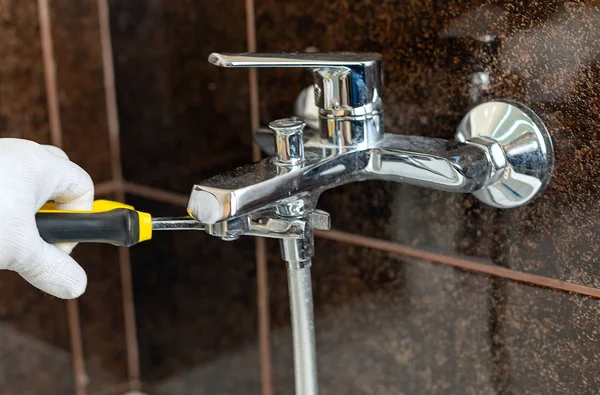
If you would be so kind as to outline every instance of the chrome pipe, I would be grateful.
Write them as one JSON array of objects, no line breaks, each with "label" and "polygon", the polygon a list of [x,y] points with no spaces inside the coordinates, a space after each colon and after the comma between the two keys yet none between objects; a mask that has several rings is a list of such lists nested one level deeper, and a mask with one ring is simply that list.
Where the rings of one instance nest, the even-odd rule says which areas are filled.
[{"label": "chrome pipe", "polygon": [[295,382],[296,395],[318,395],[318,381],[315,342],[315,334],[313,302],[310,267],[310,261],[305,262],[288,262],[288,282],[292,327]]}]

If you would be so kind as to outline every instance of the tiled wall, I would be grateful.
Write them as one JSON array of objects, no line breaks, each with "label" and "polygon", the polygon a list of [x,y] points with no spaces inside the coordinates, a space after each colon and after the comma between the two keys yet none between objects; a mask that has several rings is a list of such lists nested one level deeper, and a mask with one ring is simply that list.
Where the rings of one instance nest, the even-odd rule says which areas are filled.
[{"label": "tiled wall", "polygon": [[[318,234],[313,273],[321,393],[386,394],[597,393],[600,362],[600,257],[600,181],[600,67],[598,63],[600,4],[593,1],[332,1],[217,0],[212,2],[93,0],[0,0],[0,134],[60,145],[94,177],[99,196],[124,200],[156,215],[181,215],[192,182],[252,160],[251,127],[289,114],[296,94],[311,81],[299,70],[267,70],[251,71],[210,68],[205,59],[211,51],[301,51],[307,49],[381,52],[384,58],[386,128],[387,132],[451,138],[459,120],[476,101],[502,98],[518,100],[536,109],[547,124],[555,144],[557,167],[549,190],[531,206],[503,211],[487,208],[471,197],[382,182],[353,184],[324,193],[319,206],[331,212],[335,230]],[[0,272],[0,394],[118,394],[140,388],[150,395],[291,393],[293,386],[291,340],[285,271],[276,244],[247,238],[229,244],[199,233],[165,233],[129,250],[103,246],[80,245],[74,255],[89,274],[88,292],[77,301],[64,302],[39,293],[13,273]],[[473,72],[486,71],[491,75],[490,89],[475,98],[468,83]]]}]

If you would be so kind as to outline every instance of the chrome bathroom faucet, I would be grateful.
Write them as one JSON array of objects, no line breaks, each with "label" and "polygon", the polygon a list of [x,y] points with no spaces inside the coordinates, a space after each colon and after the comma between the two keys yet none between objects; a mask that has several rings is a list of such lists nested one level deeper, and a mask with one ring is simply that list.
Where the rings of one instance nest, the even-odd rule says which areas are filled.
[{"label": "chrome bathroom faucet", "polygon": [[[302,197],[314,204],[322,191],[347,183],[372,179],[401,182],[453,192],[473,193],[486,204],[496,207],[509,208],[528,203],[544,190],[550,178],[553,156],[550,138],[542,122],[532,111],[517,103],[503,102],[490,102],[474,108],[459,125],[455,141],[384,133],[381,96],[383,92],[382,63],[380,55],[371,53],[304,53],[300,54],[211,54],[209,62],[220,67],[299,67],[311,69],[315,82],[315,100],[319,115],[319,131],[311,130],[303,131],[305,124],[299,117],[276,121],[269,125],[275,136],[275,157],[214,177],[194,186],[188,207],[197,220],[210,224],[251,213],[282,201]],[[264,151],[274,151],[262,137]]]},{"label": "chrome bathroom faucet", "polygon": [[[384,87],[381,55],[372,53],[218,54],[208,57],[211,64],[223,67],[293,67],[310,69],[314,79],[315,108],[300,110],[302,117],[292,117],[271,122],[268,130],[258,130],[255,137],[264,151],[274,155],[259,162],[213,177],[193,186],[188,208],[193,217],[205,224],[209,234],[229,240],[248,235],[277,238],[281,240],[282,255],[287,264],[294,347],[296,395],[318,394],[314,337],[314,324],[310,275],[310,262],[313,255],[313,229],[330,229],[330,215],[315,208],[322,191],[351,182],[370,180],[382,180],[407,183],[452,192],[471,193],[484,203],[499,208],[509,208],[527,204],[544,191],[551,177],[554,160],[551,139],[541,119],[530,109],[519,103],[507,101],[495,101],[482,104],[470,110],[458,126],[455,140],[449,140],[384,133],[382,96]],[[314,128],[305,129],[307,120]]]}]

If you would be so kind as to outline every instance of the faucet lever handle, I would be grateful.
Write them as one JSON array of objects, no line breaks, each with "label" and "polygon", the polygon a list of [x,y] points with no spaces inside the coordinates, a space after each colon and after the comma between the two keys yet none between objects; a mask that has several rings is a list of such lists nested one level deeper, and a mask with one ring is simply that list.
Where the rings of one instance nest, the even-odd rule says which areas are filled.
[{"label": "faucet lever handle", "polygon": [[377,53],[330,52],[326,53],[210,53],[208,60],[211,64],[222,67],[271,67],[304,68],[311,69],[315,83],[315,98],[317,106],[327,111],[351,110],[369,105],[378,102],[383,92],[382,59],[381,55]]},{"label": "faucet lever handle", "polygon": [[211,53],[208,60],[211,64],[222,67],[288,67],[305,68],[338,67],[367,66],[381,61],[381,55],[377,53],[332,52],[307,52],[305,53]]}]

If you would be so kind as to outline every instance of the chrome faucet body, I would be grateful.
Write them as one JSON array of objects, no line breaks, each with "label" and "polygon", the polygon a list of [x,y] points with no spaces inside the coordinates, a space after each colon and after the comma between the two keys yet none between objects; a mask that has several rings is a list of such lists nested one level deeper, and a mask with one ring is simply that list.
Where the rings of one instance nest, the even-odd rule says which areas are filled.
[{"label": "chrome faucet body", "polygon": [[315,203],[321,193],[328,189],[352,182],[376,179],[401,182],[453,192],[469,193],[477,191],[495,181],[507,166],[501,147],[496,142],[485,140],[475,140],[471,143],[465,143],[414,136],[402,136],[389,134],[368,149],[343,149],[322,143],[317,135],[309,138],[304,147],[304,161],[293,167],[282,166],[276,158],[268,158],[254,164],[209,179],[195,186],[191,196],[189,208],[194,215],[207,212],[207,216],[195,217],[206,223],[217,222],[244,215],[281,202],[302,198]]},{"label": "chrome faucet body", "polygon": [[254,134],[258,144],[271,156],[255,164],[245,166],[194,185],[187,208],[193,217],[205,224],[209,234],[231,241],[245,234],[281,239],[282,255],[288,266],[294,341],[296,391],[298,395],[317,395],[312,298],[309,267],[313,253],[313,229],[330,229],[330,216],[315,207],[322,191],[351,182],[377,180],[400,182],[452,192],[473,194],[484,203],[499,208],[509,208],[527,204],[543,192],[549,182],[554,162],[551,139],[543,123],[533,111],[518,103],[503,101],[488,102],[473,108],[459,124],[455,140],[448,140],[384,133],[382,97],[384,88],[381,55],[369,53],[300,53],[294,54],[211,54],[208,62],[221,67],[291,67],[310,68],[314,78],[315,107],[298,111],[302,114],[315,114],[304,119],[319,129],[305,129],[305,120],[295,117],[274,121],[269,126],[271,130],[261,129]]},{"label": "chrome faucet body", "polygon": [[315,83],[315,101],[319,130],[302,130],[302,124],[285,131],[285,124],[272,126],[276,142],[264,138],[265,130],[257,131],[257,140],[265,150],[275,153],[275,157],[214,177],[194,186],[189,203],[190,212],[202,222],[210,224],[249,214],[257,210],[298,198],[316,201],[323,191],[346,183],[374,179],[402,182],[452,192],[473,193],[486,204],[501,208],[514,207],[528,203],[543,191],[548,184],[553,164],[552,144],[546,128],[534,112],[520,104],[502,101],[485,103],[471,110],[459,125],[455,141],[384,133],[382,104],[383,78],[380,54],[328,53],[303,54],[210,54],[209,62],[224,67],[302,67],[311,69]]}]

